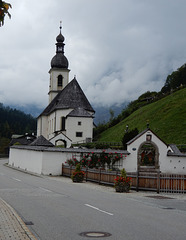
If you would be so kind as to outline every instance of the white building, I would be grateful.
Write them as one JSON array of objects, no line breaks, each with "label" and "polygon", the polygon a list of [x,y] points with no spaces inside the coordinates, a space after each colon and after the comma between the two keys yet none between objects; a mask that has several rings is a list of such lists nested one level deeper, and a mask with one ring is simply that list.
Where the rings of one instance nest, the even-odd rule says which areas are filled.
[{"label": "white building", "polygon": [[155,172],[159,171],[163,173],[176,174],[186,174],[186,154],[180,152],[176,145],[168,145],[157,136],[151,129],[147,128],[127,143],[127,151],[131,154],[129,154],[124,162],[123,166],[125,167],[127,172],[153,171]]},{"label": "white building", "polygon": [[37,137],[42,135],[54,144],[59,143],[59,141],[63,142],[65,146],[70,147],[71,143],[78,142],[88,142],[92,141],[93,133],[93,120],[95,111],[94,110],[84,94],[75,77],[70,83],[69,80],[69,76],[68,61],[64,54],[64,38],[61,32],[61,26],[60,29],[60,33],[56,39],[56,55],[52,58],[51,63],[51,68],[49,72],[50,76],[49,94],[49,104],[39,116],[37,122]]},{"label": "white building", "polygon": [[[157,173],[158,172],[170,174],[179,174],[186,175],[186,154],[180,152],[175,145],[168,145],[161,140],[151,129],[147,129],[140,133],[134,138],[127,143],[127,150],[115,150],[107,149],[106,152],[108,153],[112,152],[113,153],[117,152],[122,154],[121,164],[120,169],[125,168],[128,173],[151,172]],[[100,154],[103,151],[100,149],[62,148],[54,147],[52,143],[40,136],[33,142],[29,145],[15,145],[10,147],[9,165],[18,168],[31,172],[40,174],[49,175],[60,175],[61,171],[62,163],[66,163],[67,159],[71,159],[74,157],[79,158],[83,154],[87,154],[92,152]]]}]

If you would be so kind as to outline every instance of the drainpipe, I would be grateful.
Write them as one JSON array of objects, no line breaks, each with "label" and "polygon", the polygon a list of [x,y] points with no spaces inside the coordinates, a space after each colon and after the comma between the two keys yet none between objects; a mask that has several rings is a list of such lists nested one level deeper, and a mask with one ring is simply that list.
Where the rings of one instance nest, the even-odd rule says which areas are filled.
[{"label": "drainpipe", "polygon": [[55,112],[54,125],[54,132],[56,132],[56,112]]}]

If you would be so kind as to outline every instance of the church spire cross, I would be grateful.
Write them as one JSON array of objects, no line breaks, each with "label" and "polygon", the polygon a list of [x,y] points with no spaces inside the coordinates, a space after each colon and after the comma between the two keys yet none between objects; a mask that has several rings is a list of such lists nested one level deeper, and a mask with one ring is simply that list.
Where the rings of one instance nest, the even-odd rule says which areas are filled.
[{"label": "church spire cross", "polygon": [[60,21],[60,32],[61,34],[62,25],[62,21]]}]

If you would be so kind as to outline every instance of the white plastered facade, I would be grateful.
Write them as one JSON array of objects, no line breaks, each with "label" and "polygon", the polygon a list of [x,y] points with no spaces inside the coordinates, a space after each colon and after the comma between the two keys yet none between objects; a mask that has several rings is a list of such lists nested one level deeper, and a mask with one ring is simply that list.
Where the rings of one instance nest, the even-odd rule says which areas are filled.
[{"label": "white plastered facade", "polygon": [[176,174],[186,174],[186,156],[169,156],[168,154],[168,150],[172,151],[170,147],[168,146],[158,137],[150,130],[148,130],[143,134],[132,142],[127,146],[127,151],[131,154],[125,159],[124,166],[127,172],[137,172],[138,166],[138,151],[141,145],[145,143],[146,143],[147,135],[151,135],[151,141],[152,145],[156,146],[158,153],[158,165],[159,171],[163,173]]}]

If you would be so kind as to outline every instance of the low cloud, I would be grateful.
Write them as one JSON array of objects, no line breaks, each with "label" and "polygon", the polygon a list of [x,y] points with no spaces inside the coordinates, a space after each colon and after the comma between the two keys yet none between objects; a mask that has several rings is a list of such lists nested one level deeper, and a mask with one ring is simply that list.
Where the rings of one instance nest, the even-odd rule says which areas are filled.
[{"label": "low cloud", "polygon": [[116,1],[112,0],[97,0],[93,1],[81,0],[77,2],[72,0],[64,0],[62,5],[60,0],[54,1],[50,0],[45,3],[34,1],[15,0],[11,9],[12,19],[5,18],[5,24],[1,29],[0,45],[1,49],[0,62],[0,102],[9,105],[14,104],[21,105],[34,104],[40,107],[48,105],[48,94],[50,61],[55,54],[55,39],[59,32],[59,20],[63,21],[62,33],[65,38],[65,54],[69,61],[70,79],[75,76],[90,102],[94,105],[103,106],[119,105],[126,101],[130,101],[147,91],[159,91],[165,83],[166,76],[186,62],[186,50],[185,46],[186,34],[184,28],[186,5],[184,0],[172,0],[142,1],[120,0]]}]

